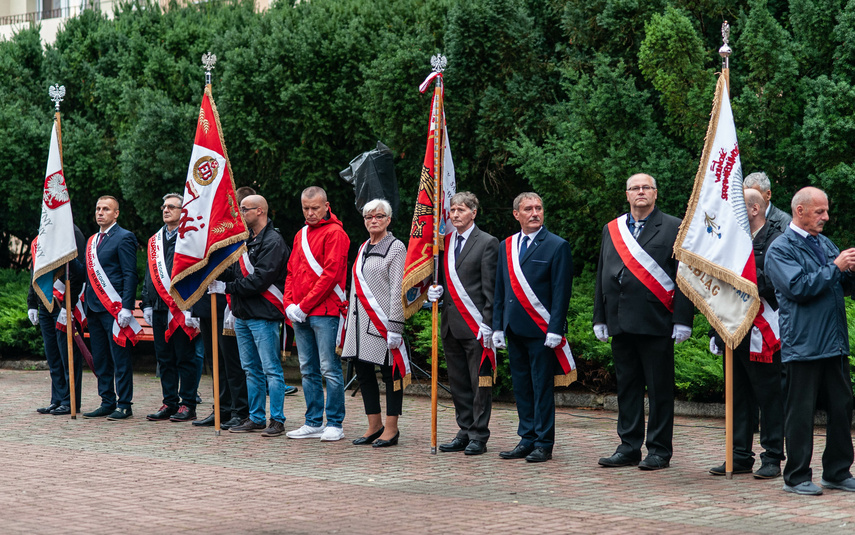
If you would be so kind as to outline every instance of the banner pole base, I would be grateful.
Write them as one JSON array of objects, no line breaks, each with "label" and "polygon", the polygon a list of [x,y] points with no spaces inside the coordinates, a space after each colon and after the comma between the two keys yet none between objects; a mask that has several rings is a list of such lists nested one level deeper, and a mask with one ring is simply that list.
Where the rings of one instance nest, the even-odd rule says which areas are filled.
[{"label": "banner pole base", "polygon": [[215,432],[215,436],[220,436],[220,432],[221,434],[220,430],[216,430]]},{"label": "banner pole base", "polygon": [[435,447],[431,447],[431,453],[432,455],[436,455],[437,453],[437,448]]},{"label": "banner pole base", "polygon": [[77,419],[76,415],[72,415],[71,418],[72,420],[76,420]]},{"label": "banner pole base", "polygon": [[728,471],[727,473],[726,471],[726,478],[727,480],[731,480],[733,477],[733,473],[732,471]]}]

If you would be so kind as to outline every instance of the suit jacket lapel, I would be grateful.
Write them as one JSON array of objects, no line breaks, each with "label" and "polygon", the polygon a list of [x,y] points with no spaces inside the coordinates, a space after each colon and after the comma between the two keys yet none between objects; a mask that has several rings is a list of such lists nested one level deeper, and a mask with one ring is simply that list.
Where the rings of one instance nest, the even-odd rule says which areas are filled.
[{"label": "suit jacket lapel", "polygon": [[[475,226],[469,236],[465,241],[460,255],[455,260],[455,268],[458,268],[463,259],[466,257],[473,247],[474,242],[477,241],[477,238],[481,231]],[[448,244],[452,247],[456,246],[456,244]]]},{"label": "suit jacket lapel", "polygon": [[521,267],[532,255],[534,250],[538,248],[543,240],[547,237],[548,232],[545,227],[542,227],[540,233],[539,231],[537,235],[532,243],[528,245],[526,252],[520,260]]},{"label": "suit jacket lapel", "polygon": [[650,215],[637,241],[643,247],[659,232],[662,222],[662,214],[657,207]]}]

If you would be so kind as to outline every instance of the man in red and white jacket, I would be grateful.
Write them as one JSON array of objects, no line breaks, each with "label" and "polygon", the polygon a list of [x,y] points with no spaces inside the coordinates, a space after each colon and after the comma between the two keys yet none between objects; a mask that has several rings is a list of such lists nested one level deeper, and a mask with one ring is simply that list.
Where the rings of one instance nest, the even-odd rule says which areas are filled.
[{"label": "man in red and white jacket", "polygon": [[[343,438],[342,423],[345,415],[344,396],[344,384],[341,363],[335,349],[343,343],[344,319],[347,305],[345,292],[349,239],[337,217],[331,211],[325,190],[312,185],[301,193],[301,202],[306,224],[296,235],[288,265],[288,274],[284,290],[284,301],[287,316],[293,324],[301,371],[303,388],[307,407],[304,425],[285,434],[290,438],[318,438],[322,441],[336,441]],[[327,386],[326,405],[324,401],[323,380]],[[326,410],[327,425],[322,421]]]}]

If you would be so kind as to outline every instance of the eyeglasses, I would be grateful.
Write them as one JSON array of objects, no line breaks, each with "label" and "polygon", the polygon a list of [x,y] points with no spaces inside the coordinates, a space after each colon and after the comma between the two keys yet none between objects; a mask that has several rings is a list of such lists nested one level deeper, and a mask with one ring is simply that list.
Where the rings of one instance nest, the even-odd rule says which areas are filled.
[{"label": "eyeglasses", "polygon": [[181,206],[169,204],[165,204],[160,207],[162,211],[167,209],[172,210],[177,210],[181,209]]},{"label": "eyeglasses", "polygon": [[630,192],[635,193],[639,192],[639,190],[646,192],[657,189],[655,187],[648,185],[645,185],[641,186],[633,186],[628,188],[627,191]]},{"label": "eyeglasses", "polygon": [[239,208],[239,209],[242,214],[248,212],[248,211],[257,209],[259,207],[243,207],[243,206]]},{"label": "eyeglasses", "polygon": [[367,215],[363,217],[366,222],[374,220],[381,221],[387,217],[387,215],[385,214],[378,214],[374,215]]}]

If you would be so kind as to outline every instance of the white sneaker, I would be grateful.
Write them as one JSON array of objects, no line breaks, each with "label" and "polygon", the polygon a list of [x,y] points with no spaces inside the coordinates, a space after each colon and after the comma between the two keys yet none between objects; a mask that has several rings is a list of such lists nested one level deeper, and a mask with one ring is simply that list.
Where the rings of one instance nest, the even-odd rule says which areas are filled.
[{"label": "white sneaker", "polygon": [[324,432],[325,426],[315,427],[304,425],[298,429],[287,432],[286,437],[294,439],[299,439],[316,438],[321,437]]},{"label": "white sneaker", "polygon": [[345,436],[342,428],[335,427],[331,427],[327,426],[320,437],[320,441],[329,442],[341,440]]}]

